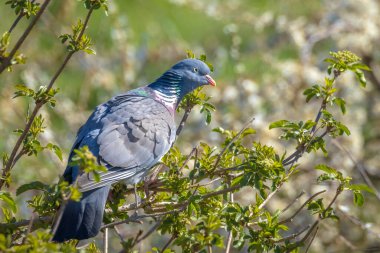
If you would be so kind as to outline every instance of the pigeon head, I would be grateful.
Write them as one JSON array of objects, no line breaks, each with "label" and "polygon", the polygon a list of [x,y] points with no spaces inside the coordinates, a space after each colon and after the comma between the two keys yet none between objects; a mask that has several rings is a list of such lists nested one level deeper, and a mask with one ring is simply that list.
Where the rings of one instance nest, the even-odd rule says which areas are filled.
[{"label": "pigeon head", "polygon": [[168,72],[174,72],[179,75],[182,79],[182,88],[187,91],[186,94],[191,91],[200,86],[209,84],[213,86],[216,85],[215,81],[211,78],[210,73],[211,72],[207,64],[202,61],[195,59],[186,59],[179,62],[172,67]]},{"label": "pigeon head", "polygon": [[180,61],[173,66],[167,71],[159,78],[153,83],[148,86],[156,91],[156,92],[165,103],[174,103],[175,108],[184,96],[195,89],[201,86],[206,85],[211,85],[215,87],[216,83],[210,75],[210,68],[203,61],[195,59],[185,59]]}]

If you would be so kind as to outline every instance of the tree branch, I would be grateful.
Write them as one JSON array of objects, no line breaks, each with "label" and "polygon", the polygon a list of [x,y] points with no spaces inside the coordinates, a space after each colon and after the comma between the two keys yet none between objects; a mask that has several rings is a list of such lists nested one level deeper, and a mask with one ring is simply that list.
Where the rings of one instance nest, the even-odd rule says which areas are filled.
[{"label": "tree branch", "polygon": [[297,195],[297,196],[294,200],[289,203],[281,212],[282,213],[286,212],[296,201],[298,201],[301,196],[305,194],[305,192],[303,189],[299,195]]},{"label": "tree branch", "polygon": [[292,221],[294,217],[296,217],[299,212],[312,200],[317,196],[327,191],[325,190],[321,190],[323,191],[320,191],[314,194],[310,197],[297,209],[295,213],[291,216],[290,217],[278,222],[279,224],[283,224],[289,222],[291,222]]},{"label": "tree branch", "polygon": [[176,136],[178,137],[182,131],[185,124],[193,107],[191,107],[189,101],[187,101],[187,105],[183,116],[179,124],[176,132]]},{"label": "tree branch", "polygon": [[166,252],[165,251],[176,238],[178,236],[174,235],[173,235],[161,250],[160,253]]},{"label": "tree branch", "polygon": [[0,74],[8,67],[11,65],[11,61],[14,56],[25,40],[33,28],[36,23],[39,19],[44,11],[51,0],[44,0],[46,1],[42,4],[40,9],[34,18],[21,36],[7,57],[3,59],[0,65]]},{"label": "tree branch", "polygon": [[[20,12],[16,19],[15,20],[12,24],[8,31],[10,33],[12,32],[15,27],[16,27],[19,22],[25,15],[25,13],[24,12]],[[35,1],[36,0],[32,0],[29,2],[33,4]]]},{"label": "tree branch", "polygon": [[219,163],[221,158],[228,149],[236,140],[236,139],[240,137],[240,136],[248,127],[255,119],[254,117],[247,122],[245,123],[243,127],[237,134],[237,135],[232,138],[232,139],[224,148],[220,153],[218,156],[214,166],[214,168],[215,170]]},{"label": "tree branch", "polygon": [[[37,101],[34,109],[28,120],[26,125],[22,133],[18,139],[4,168],[3,169],[2,176],[0,179],[0,190],[4,185],[9,173],[15,164],[14,160],[20,147],[22,143],[26,137],[32,125],[37,114],[45,102]],[[46,92],[49,92],[58,77],[62,72],[68,62],[72,56],[75,52],[73,51],[68,53],[64,61],[52,78],[48,84]],[[92,7],[88,12],[84,24],[83,28],[76,40],[79,41],[83,35],[87,26],[88,22],[93,11]],[[45,0],[44,5],[49,3],[50,0]],[[40,10],[47,7],[42,6]]]},{"label": "tree branch", "polygon": [[354,157],[351,152],[339,143],[338,141],[334,140],[331,142],[342,151],[346,153],[346,154],[349,158],[354,164],[357,169],[358,167],[359,172],[361,175],[366,184],[374,191],[376,197],[380,202],[380,193],[374,185],[371,180],[366,170],[363,166],[363,165],[358,162]]}]

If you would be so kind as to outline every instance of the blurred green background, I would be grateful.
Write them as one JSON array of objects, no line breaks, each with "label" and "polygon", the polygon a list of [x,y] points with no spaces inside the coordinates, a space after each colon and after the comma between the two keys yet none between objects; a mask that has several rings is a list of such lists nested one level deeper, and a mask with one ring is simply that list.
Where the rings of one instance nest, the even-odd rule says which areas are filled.
[{"label": "blurred green background", "polygon": [[[352,135],[338,140],[368,172],[375,185],[380,188],[379,152],[380,134],[380,76],[378,72],[380,65],[380,5],[378,0],[337,0],[333,1],[273,0],[167,0],[110,0],[108,16],[101,11],[96,11],[90,21],[87,34],[93,39],[96,55],[75,54],[54,86],[60,88],[55,109],[45,107],[42,112],[46,120],[47,129],[42,137],[44,143],[51,142],[58,144],[64,152],[65,160],[75,138],[76,131],[85,121],[95,106],[124,91],[150,83],[177,61],[186,57],[186,50],[191,48],[197,55],[206,54],[215,69],[213,76],[217,83],[217,88],[207,88],[207,93],[213,97],[211,101],[217,108],[210,126],[206,126],[203,116],[197,110],[193,111],[182,135],[177,142],[183,152],[187,152],[202,140],[217,146],[219,139],[211,130],[218,126],[225,128],[239,130],[244,123],[254,115],[253,127],[257,130],[256,141],[275,146],[279,153],[292,152],[294,144],[278,140],[279,132],[268,130],[269,122],[281,119],[305,120],[314,118],[319,106],[318,102],[306,104],[302,90],[324,80],[326,64],[322,63],[330,51],[348,49],[359,55],[374,71],[367,75],[368,86],[365,90],[357,87],[353,76],[347,75],[339,80],[339,92],[348,102],[348,114],[341,120],[350,127]],[[24,84],[32,88],[46,84],[63,60],[66,51],[58,38],[62,33],[69,33],[72,25],[79,18],[84,19],[86,11],[79,1],[53,1],[20,50],[29,58],[26,65],[15,66],[13,72],[0,75],[0,151],[9,152],[15,143],[17,137],[11,130],[23,127],[29,101],[21,99],[12,99],[15,84]],[[353,196],[345,195],[337,203],[341,220],[337,223],[324,223],[319,236],[313,244],[311,252],[380,252],[380,224],[379,219],[380,203],[373,195],[366,195],[366,202],[363,209],[348,207]],[[354,179],[358,183],[364,183],[354,164],[347,155],[329,142],[327,147],[331,154],[327,158],[322,155],[306,155],[302,161],[302,169],[268,206],[273,211],[282,207],[304,189],[309,195],[321,188],[315,182],[314,165],[325,160]],[[19,161],[12,173],[13,186],[10,190],[14,193],[18,185],[35,180],[51,183],[56,182],[64,170],[66,161],[61,162],[51,153],[45,152],[35,157],[28,157]],[[0,16],[0,33],[8,30],[15,17],[13,11],[1,1]],[[237,195],[237,200],[249,204],[254,193],[249,188]],[[140,247],[142,251],[166,242],[157,236]],[[11,36],[13,44],[29,22],[24,18]],[[293,223],[295,230],[310,222],[311,218],[306,214]],[[131,236],[138,229],[138,225],[126,225],[122,228],[126,236]],[[24,204],[19,217],[30,217],[30,211]],[[31,195],[25,194],[17,197],[21,204]],[[121,248],[116,237],[113,244],[114,250]]]}]

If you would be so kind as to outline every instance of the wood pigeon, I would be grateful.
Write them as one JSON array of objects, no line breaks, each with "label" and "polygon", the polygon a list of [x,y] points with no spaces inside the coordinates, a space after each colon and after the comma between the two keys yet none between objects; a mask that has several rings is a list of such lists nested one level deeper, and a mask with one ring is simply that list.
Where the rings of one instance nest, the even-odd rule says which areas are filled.
[{"label": "wood pigeon", "polygon": [[[60,220],[52,241],[61,242],[71,239],[83,240],[96,236],[101,227],[105,205],[110,188],[112,184],[123,180],[128,184],[135,184],[141,181],[155,164],[168,152],[174,141],[176,136],[175,112],[177,107],[184,96],[199,86],[208,85],[215,86],[215,82],[210,75],[210,69],[204,62],[196,59],[185,59],[177,63],[154,82],[146,86],[138,88],[116,96],[96,108],[87,121],[79,130],[69,157],[69,162],[63,176],[65,180],[72,184],[76,182],[82,194],[80,202],[70,200],[64,208],[61,220]],[[100,181],[96,182],[90,174],[80,171],[78,167],[69,164],[74,154],[73,150],[88,146],[89,150],[95,155],[99,163],[107,168],[106,172],[100,173]]]}]

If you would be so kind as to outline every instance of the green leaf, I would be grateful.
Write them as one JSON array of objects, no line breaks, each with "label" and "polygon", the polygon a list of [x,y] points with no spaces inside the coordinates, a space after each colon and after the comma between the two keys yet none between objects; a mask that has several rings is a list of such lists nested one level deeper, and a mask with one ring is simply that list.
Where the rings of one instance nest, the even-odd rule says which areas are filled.
[{"label": "green leaf", "polygon": [[92,55],[96,55],[96,51],[90,48],[86,48],[82,50],[88,54]]},{"label": "green leaf", "polygon": [[190,49],[186,50],[187,58],[195,59],[193,58],[195,58],[195,54],[191,51],[193,50],[188,50]]},{"label": "green leaf", "polygon": [[347,188],[351,190],[361,191],[365,191],[370,193],[374,193],[374,189],[373,189],[367,185],[363,184],[352,184],[347,187]]},{"label": "green leaf", "polygon": [[54,144],[50,143],[48,144],[47,144],[46,148],[53,151],[56,155],[61,161],[63,160],[61,148],[60,150],[59,146],[58,146]]},{"label": "green leaf", "polygon": [[16,203],[12,197],[11,198],[10,193],[6,192],[0,192],[0,200],[4,201],[11,209],[13,213],[16,213],[17,211],[17,207]]},{"label": "green leaf", "polygon": [[76,201],[80,201],[82,194],[78,189],[77,187],[70,186],[71,192],[70,199]]},{"label": "green leaf", "polygon": [[343,98],[339,98],[337,97],[333,99],[333,102],[338,106],[339,106],[343,114],[347,113],[346,112],[346,108],[345,105],[346,103],[344,99]]},{"label": "green leaf", "polygon": [[308,120],[303,126],[304,129],[310,130],[316,123],[314,121],[310,120]]},{"label": "green leaf", "polygon": [[278,128],[284,127],[288,122],[289,124],[289,121],[287,120],[281,120],[274,122],[269,125],[269,129]]},{"label": "green leaf", "polygon": [[336,179],[341,180],[343,178],[341,172],[338,171],[334,168],[328,166],[324,164],[318,164],[315,168],[315,169],[323,171],[327,173],[328,178],[324,178],[324,180],[330,179],[332,180]]},{"label": "green leaf", "polygon": [[311,201],[308,205],[307,203],[308,209],[309,210],[311,210],[314,214],[323,212],[324,210],[323,200],[321,197],[320,199]]},{"label": "green leaf", "polygon": [[372,71],[370,67],[360,62],[355,62],[357,63],[354,63],[351,65],[350,66],[353,70],[358,69],[364,70],[367,71]]},{"label": "green leaf", "polygon": [[39,181],[35,181],[30,183],[22,185],[16,190],[16,194],[17,196],[27,191],[32,190],[44,190],[48,188],[48,185],[45,184]]},{"label": "green leaf", "polygon": [[364,198],[360,191],[353,191],[354,203],[354,204],[358,206],[362,206],[364,203]]},{"label": "green leaf", "polygon": [[315,168],[315,169],[323,171],[329,174],[334,174],[336,175],[338,173],[337,170],[324,164],[318,164]]},{"label": "green leaf", "polygon": [[340,131],[344,132],[348,137],[351,133],[349,129],[348,128],[348,127],[343,124],[339,122],[338,124],[337,122],[337,127]]},{"label": "green leaf", "polygon": [[355,72],[356,77],[359,82],[361,86],[361,87],[365,88],[366,86],[366,81],[363,71],[362,71],[358,69],[356,69]]}]

